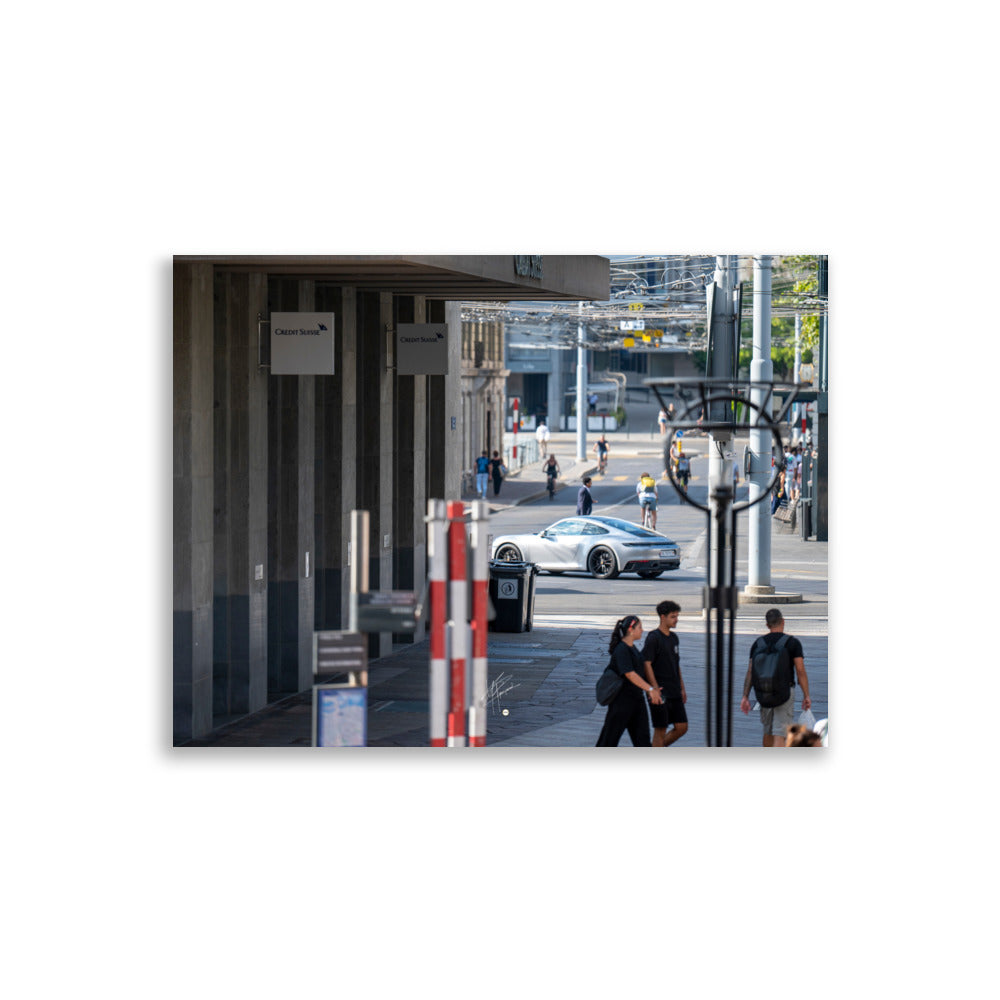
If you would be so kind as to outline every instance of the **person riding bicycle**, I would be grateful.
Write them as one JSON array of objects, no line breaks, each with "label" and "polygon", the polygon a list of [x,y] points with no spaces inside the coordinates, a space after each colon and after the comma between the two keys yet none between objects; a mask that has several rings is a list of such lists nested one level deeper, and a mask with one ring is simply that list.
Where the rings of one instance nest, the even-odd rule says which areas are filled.
[{"label": "person riding bicycle", "polygon": [[547,477],[547,489],[551,500],[554,496],[555,484],[555,479],[560,475],[560,470],[556,459],[554,455],[550,455],[547,462],[543,467]]},{"label": "person riding bicycle", "polygon": [[595,444],[593,450],[597,452],[599,463],[599,470],[602,474],[606,469],[609,450],[609,445],[603,433],[600,438]]},{"label": "person riding bicycle", "polygon": [[655,480],[648,472],[644,472],[637,483],[636,490],[641,510],[640,522],[645,528],[648,520],[648,526],[655,530],[656,524],[658,495]]}]

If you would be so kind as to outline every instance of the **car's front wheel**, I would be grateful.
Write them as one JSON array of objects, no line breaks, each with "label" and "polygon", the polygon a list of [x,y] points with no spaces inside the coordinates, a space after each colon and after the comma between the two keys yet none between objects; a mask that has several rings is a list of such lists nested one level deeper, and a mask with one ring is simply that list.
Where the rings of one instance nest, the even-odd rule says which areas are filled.
[{"label": "car's front wheel", "polygon": [[618,576],[617,560],[613,552],[608,547],[600,546],[592,550],[588,558],[588,569],[594,578],[603,579],[610,579]]},{"label": "car's front wheel", "polygon": [[523,561],[521,552],[517,547],[511,544],[504,544],[499,547],[496,552],[494,558],[496,561],[507,562],[519,562]]}]

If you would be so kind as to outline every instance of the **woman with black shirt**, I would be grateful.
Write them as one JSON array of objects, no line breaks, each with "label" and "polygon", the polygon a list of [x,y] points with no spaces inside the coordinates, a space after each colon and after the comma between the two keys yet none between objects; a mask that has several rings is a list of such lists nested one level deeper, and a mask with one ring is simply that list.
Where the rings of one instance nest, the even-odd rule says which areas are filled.
[{"label": "woman with black shirt", "polygon": [[500,491],[501,483],[506,472],[506,468],[498,452],[499,451],[493,450],[493,457],[489,463],[492,479],[494,491],[494,495],[498,495]]},{"label": "woman with black shirt", "polygon": [[616,623],[609,646],[612,667],[625,681],[618,694],[608,707],[606,718],[597,742],[596,747],[617,747],[622,734],[627,730],[634,746],[651,747],[648,713],[642,693],[649,692],[651,704],[661,704],[662,700],[659,689],[651,686],[644,676],[644,669],[640,654],[635,645],[642,633],[641,619],[634,615],[627,615]]}]

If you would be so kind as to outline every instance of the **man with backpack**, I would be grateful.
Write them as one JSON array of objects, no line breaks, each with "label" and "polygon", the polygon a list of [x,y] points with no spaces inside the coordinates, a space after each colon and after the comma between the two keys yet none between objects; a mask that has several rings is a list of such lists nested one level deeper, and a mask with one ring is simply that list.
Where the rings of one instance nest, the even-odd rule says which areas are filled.
[{"label": "man with backpack", "polygon": [[803,692],[802,703],[803,712],[811,707],[811,701],[802,645],[798,639],[784,633],[784,619],[779,609],[773,608],[766,612],[765,619],[769,633],[756,639],[750,651],[750,662],[744,683],[740,707],[744,714],[750,713],[749,693],[752,686],[760,707],[764,747],[784,747],[786,727],[794,723],[794,687],[797,680]]},{"label": "man with backpack", "polygon": [[479,458],[476,459],[476,491],[479,499],[485,500],[489,481],[490,463],[488,457],[488,453],[485,449]]}]

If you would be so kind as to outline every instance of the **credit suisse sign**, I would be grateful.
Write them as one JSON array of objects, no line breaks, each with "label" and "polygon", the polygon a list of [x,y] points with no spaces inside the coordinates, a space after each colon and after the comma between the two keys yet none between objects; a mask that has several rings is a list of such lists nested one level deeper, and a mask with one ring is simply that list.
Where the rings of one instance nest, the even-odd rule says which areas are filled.
[{"label": "credit suisse sign", "polygon": [[540,279],[543,277],[543,257],[540,255],[514,255],[514,263],[515,273],[520,277],[526,277]]}]

